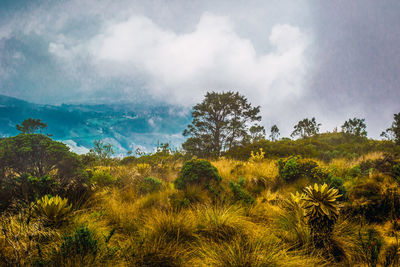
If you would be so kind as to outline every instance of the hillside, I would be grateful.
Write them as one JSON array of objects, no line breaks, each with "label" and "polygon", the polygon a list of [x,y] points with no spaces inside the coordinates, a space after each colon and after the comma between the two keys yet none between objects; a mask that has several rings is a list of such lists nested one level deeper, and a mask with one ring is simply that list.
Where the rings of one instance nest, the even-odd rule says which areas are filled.
[{"label": "hillside", "polygon": [[190,112],[174,107],[166,105],[162,106],[150,106],[142,104],[135,104],[79,105],[68,105],[64,104],[59,106],[34,104],[14,98],[0,95],[0,136],[12,136],[18,133],[15,126],[28,118],[39,118],[48,125],[47,133],[53,135],[54,139],[67,143],[75,152],[82,153],[87,152],[92,147],[94,139],[102,139],[114,145],[117,154],[124,154],[128,151],[138,149],[152,151],[158,142],[169,142],[173,145],[179,145],[183,140],[181,133],[190,121]]}]

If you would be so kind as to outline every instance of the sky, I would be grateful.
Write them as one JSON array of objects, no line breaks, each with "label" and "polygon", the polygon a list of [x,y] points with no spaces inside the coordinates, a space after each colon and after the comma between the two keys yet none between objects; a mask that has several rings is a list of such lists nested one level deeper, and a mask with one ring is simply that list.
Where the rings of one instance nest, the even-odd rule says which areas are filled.
[{"label": "sky", "polygon": [[249,99],[250,103],[261,106],[262,124],[268,129],[275,123],[287,137],[300,119],[315,117],[323,132],[339,128],[347,118],[365,118],[369,137],[378,138],[380,133],[391,125],[394,113],[400,113],[400,1],[355,0],[351,1],[229,0],[212,1],[204,0],[148,0],[144,1],[124,0],[56,0],[30,1],[0,0],[0,94],[42,104],[83,103],[116,103],[120,102],[169,104],[189,108],[201,101],[207,91],[238,91]]}]

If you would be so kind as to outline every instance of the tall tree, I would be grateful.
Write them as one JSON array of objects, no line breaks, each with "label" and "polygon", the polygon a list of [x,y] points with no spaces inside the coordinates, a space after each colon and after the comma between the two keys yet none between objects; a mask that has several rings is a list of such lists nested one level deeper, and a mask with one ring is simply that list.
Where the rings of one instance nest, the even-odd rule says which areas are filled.
[{"label": "tall tree", "polygon": [[367,135],[365,120],[366,119],[362,119],[355,118],[345,121],[344,123],[341,127],[343,133],[361,137],[366,137]]},{"label": "tall tree", "polygon": [[16,127],[21,133],[26,134],[30,134],[34,133],[39,130],[40,134],[41,133],[43,129],[47,128],[47,124],[43,122],[39,119],[28,118],[21,123],[21,125],[17,124]]},{"label": "tall tree", "polygon": [[274,141],[278,139],[280,134],[279,127],[278,129],[277,125],[273,125],[270,130],[270,135],[269,137],[271,141]]},{"label": "tall tree", "polygon": [[[220,93],[214,92],[208,92],[202,102],[194,106],[192,114],[193,120],[191,124],[183,132],[183,136],[190,136],[182,146],[186,151],[199,156],[219,156],[222,151],[227,150],[233,147],[251,141],[251,135],[256,136],[262,135],[264,128],[254,123],[261,121],[260,110],[260,106],[253,107],[245,97],[236,92],[229,91]],[[253,126],[252,131],[249,129]]]},{"label": "tall tree", "polygon": [[315,135],[319,133],[319,128],[321,125],[321,124],[316,122],[315,118],[314,117],[310,120],[307,118],[304,119],[298,122],[298,124],[294,126],[294,130],[291,135],[291,137],[300,136],[301,138],[310,137]]},{"label": "tall tree", "polygon": [[383,133],[382,131],[381,136],[386,138],[390,140],[394,140],[396,143],[396,144],[400,145],[400,112],[396,114],[394,114],[394,120],[392,123],[391,127],[387,129]]}]

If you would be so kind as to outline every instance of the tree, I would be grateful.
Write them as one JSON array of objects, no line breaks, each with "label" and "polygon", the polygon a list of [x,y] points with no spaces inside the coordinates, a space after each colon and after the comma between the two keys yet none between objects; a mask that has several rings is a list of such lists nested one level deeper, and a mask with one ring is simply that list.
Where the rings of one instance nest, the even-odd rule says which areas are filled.
[{"label": "tree", "polygon": [[46,128],[47,128],[47,124],[38,119],[36,119],[30,118],[25,120],[20,124],[22,125],[17,124],[16,127],[21,133],[26,134],[30,134],[34,133],[39,130],[40,133],[42,133],[42,130]]},{"label": "tree", "polygon": [[291,135],[291,137],[300,136],[301,138],[310,137],[315,135],[319,133],[319,127],[322,125],[319,123],[317,124],[315,119],[314,117],[310,120],[307,118],[304,119],[298,122],[298,124],[294,126],[294,130]]},{"label": "tree", "polygon": [[18,175],[29,174],[36,177],[41,177],[50,174],[63,178],[65,178],[73,176],[80,163],[77,155],[69,151],[69,148],[64,144],[60,142],[54,141],[49,137],[42,134],[19,134],[17,136],[6,138],[0,140],[0,167],[3,171],[4,174],[9,174]]},{"label": "tree", "polygon": [[392,126],[385,131],[381,133],[381,136],[386,138],[390,140],[394,140],[396,144],[400,145],[400,112],[396,114],[394,114],[394,121],[392,122]]},{"label": "tree", "polygon": [[116,152],[114,152],[112,144],[108,143],[105,143],[101,140],[94,140],[94,146],[91,150],[90,148],[90,153],[94,154],[97,157],[101,160],[107,160],[111,158],[111,156]]},{"label": "tree", "polygon": [[[183,132],[183,136],[190,136],[182,146],[184,150],[195,155],[204,157],[213,156],[219,156],[222,151],[228,150],[233,147],[241,144],[248,143],[252,138],[252,136],[258,137],[263,134],[264,128],[254,123],[261,121],[261,116],[258,115],[260,111],[260,106],[252,107],[245,97],[236,92],[236,93],[230,91],[221,93],[213,92],[208,92],[202,102],[194,106],[192,114],[193,120],[191,124]],[[251,132],[250,129],[254,125]]]},{"label": "tree", "polygon": [[257,142],[262,140],[265,139],[265,130],[263,126],[261,125],[253,125],[255,126],[251,126],[249,130],[250,131],[251,141],[252,142]]},{"label": "tree", "polygon": [[271,128],[270,132],[271,132],[269,137],[271,141],[273,141],[277,140],[280,134],[279,127],[278,129],[277,125],[273,125]]},{"label": "tree", "polygon": [[359,119],[355,117],[355,118],[347,120],[341,127],[343,133],[361,137],[366,137],[367,135],[365,120],[366,119]]}]

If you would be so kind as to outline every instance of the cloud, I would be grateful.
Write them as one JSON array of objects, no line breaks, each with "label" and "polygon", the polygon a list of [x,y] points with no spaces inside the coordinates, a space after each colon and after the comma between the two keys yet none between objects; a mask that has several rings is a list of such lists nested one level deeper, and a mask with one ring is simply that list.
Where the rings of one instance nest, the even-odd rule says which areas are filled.
[{"label": "cloud", "polygon": [[[214,15],[210,13],[204,13],[193,31],[186,33],[178,33],[161,27],[145,16],[133,16],[125,21],[108,25],[104,28],[102,32],[90,40],[87,45],[87,50],[93,59],[95,66],[102,77],[141,77],[144,81],[144,87],[155,99],[173,104],[192,105],[200,100],[206,91],[238,90],[260,104],[270,103],[277,100],[282,100],[291,95],[297,96],[302,94],[304,87],[304,79],[307,69],[305,52],[310,42],[310,37],[303,33],[299,28],[286,24],[276,24],[272,29],[269,37],[270,43],[265,45],[272,48],[268,53],[259,53],[255,48],[251,40],[241,37],[235,32],[235,27],[228,17]],[[60,57],[65,53],[63,45],[58,45]],[[51,49],[55,50],[55,46],[51,44]]]}]

